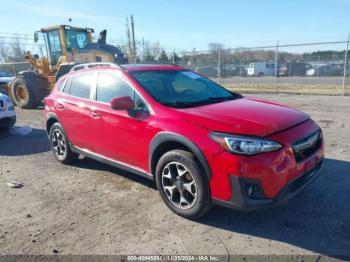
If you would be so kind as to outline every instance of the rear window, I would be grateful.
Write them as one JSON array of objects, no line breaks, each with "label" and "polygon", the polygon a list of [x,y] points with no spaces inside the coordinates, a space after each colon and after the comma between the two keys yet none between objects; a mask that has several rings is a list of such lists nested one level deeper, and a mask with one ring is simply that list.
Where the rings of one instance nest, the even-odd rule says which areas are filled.
[{"label": "rear window", "polygon": [[91,86],[94,81],[95,75],[93,74],[81,74],[83,75],[78,75],[71,78],[71,82],[70,87],[69,94],[76,97],[87,99],[91,98],[90,97]]}]

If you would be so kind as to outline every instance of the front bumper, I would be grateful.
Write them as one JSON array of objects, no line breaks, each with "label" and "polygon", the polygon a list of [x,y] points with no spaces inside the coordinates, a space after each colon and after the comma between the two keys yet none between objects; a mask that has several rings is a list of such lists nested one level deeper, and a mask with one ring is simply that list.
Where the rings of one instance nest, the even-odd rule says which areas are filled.
[{"label": "front bumper", "polygon": [[323,158],[318,161],[318,163],[313,169],[294,179],[288,182],[284,188],[272,199],[262,197],[258,199],[253,199],[249,197],[245,188],[247,183],[251,183],[253,180],[248,180],[241,177],[235,176],[230,176],[231,188],[232,192],[234,192],[232,197],[229,201],[225,201],[218,199],[213,198],[213,203],[219,205],[235,209],[246,211],[256,210],[257,209],[283,205],[287,203],[289,199],[290,199],[299,193],[314,181],[318,177],[322,170],[324,160]]}]

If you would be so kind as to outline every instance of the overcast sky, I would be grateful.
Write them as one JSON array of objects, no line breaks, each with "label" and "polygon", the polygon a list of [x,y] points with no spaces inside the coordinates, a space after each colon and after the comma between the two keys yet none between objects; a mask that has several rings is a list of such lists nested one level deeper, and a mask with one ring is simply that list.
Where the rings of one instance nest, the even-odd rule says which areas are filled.
[{"label": "overcast sky", "polygon": [[125,18],[133,13],[136,25],[136,39],[144,38],[149,41],[154,42],[159,41],[164,47],[190,50],[194,47],[200,50],[206,49],[209,42],[222,42],[226,47],[261,46],[275,44],[278,39],[282,44],[290,43],[345,40],[350,28],[350,0],[287,1],[229,0],[138,0],[95,0],[25,1],[13,0],[15,1],[1,1],[0,33],[32,33],[44,26],[68,23],[68,17],[73,19],[72,25],[84,26],[95,28],[97,32],[103,29],[108,29],[107,37],[111,39],[125,39]]}]

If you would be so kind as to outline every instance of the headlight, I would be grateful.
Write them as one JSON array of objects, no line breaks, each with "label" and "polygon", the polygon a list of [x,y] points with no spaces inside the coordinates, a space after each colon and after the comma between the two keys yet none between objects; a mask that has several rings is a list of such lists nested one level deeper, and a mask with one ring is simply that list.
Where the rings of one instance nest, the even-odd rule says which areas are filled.
[{"label": "headlight", "polygon": [[9,111],[13,111],[14,110],[14,106],[9,106],[8,109]]},{"label": "headlight", "polygon": [[257,138],[245,136],[232,135],[214,132],[209,134],[210,138],[216,142],[228,151],[236,154],[245,155],[253,155],[264,152],[268,152],[275,151],[281,148],[283,146],[276,142],[269,140],[261,138]]}]

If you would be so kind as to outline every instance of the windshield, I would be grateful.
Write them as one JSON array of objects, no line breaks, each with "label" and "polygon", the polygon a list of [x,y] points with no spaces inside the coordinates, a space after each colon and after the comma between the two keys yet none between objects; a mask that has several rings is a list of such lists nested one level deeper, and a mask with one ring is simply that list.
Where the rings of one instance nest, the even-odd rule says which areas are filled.
[{"label": "windshield", "polygon": [[59,59],[59,58],[62,54],[61,44],[60,39],[59,31],[57,30],[54,30],[46,32],[46,34],[48,45],[50,61],[51,65],[56,65]]},{"label": "windshield", "polygon": [[191,107],[200,105],[220,102],[234,99],[240,97],[240,95],[230,92],[214,82],[202,76],[191,71],[182,71],[149,71],[129,72],[134,78],[154,99],[163,104],[168,106],[181,108]]},{"label": "windshield", "polygon": [[73,30],[71,29],[67,30],[66,28],[65,33],[66,39],[67,51],[71,53],[72,49],[80,49],[85,48],[88,43],[88,33],[85,31]]}]

